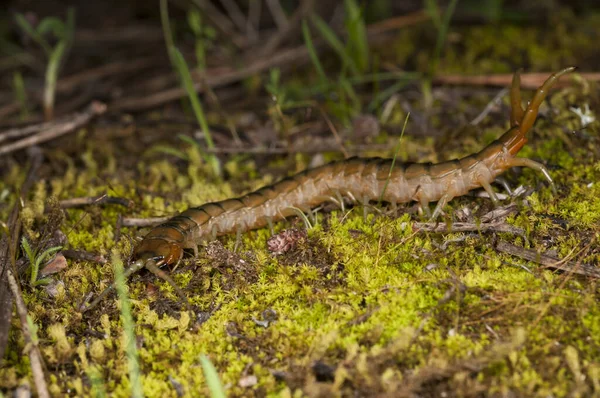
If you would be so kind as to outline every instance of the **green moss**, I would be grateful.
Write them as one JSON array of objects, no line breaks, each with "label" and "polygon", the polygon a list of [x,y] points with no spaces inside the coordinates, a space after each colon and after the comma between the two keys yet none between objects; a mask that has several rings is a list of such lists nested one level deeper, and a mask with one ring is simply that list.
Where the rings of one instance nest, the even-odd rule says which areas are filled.
[{"label": "green moss", "polygon": [[[580,130],[579,119],[567,107],[588,102],[585,84],[556,92],[520,155],[546,164],[559,189],[555,195],[541,175],[530,170],[505,175],[511,184],[535,188],[534,194],[517,200],[519,210],[506,221],[524,230],[526,238],[509,234],[430,234],[413,231],[412,222],[419,218],[406,213],[396,218],[371,209],[365,220],[361,205],[344,211],[318,212],[316,225],[295,249],[277,257],[268,252],[265,241],[273,234],[267,228],[243,234],[239,253],[232,253],[236,237],[223,237],[217,256],[201,248],[198,259],[188,255],[176,270],[169,270],[205,322],[199,324],[185,311],[170,285],[143,271],[129,280],[145,393],[149,396],[176,396],[174,382],[188,394],[208,394],[199,360],[201,353],[209,356],[231,396],[363,395],[389,392],[409,386],[417,394],[439,395],[452,391],[464,396],[478,390],[507,395],[565,396],[576,390],[583,396],[600,393],[600,319],[598,283],[593,279],[558,273],[522,259],[497,252],[493,245],[499,240],[593,264],[599,263],[600,187],[597,121],[577,136],[564,133],[561,126]],[[69,209],[62,230],[67,234],[69,248],[107,254],[116,245],[125,258],[131,251],[133,239],[146,231],[124,227],[119,244],[114,242],[118,214],[136,217],[172,215],[190,206],[235,196],[272,182],[275,177],[262,172],[253,162],[230,162],[224,165],[231,177],[226,183],[214,177],[194,146],[181,146],[188,160],[175,162],[149,154],[129,169],[120,163],[118,144],[105,142],[94,152],[93,137],[81,135],[78,142],[83,146],[78,162],[64,156],[64,174],[36,184],[22,214],[26,229],[35,235],[44,221],[44,204],[51,195],[62,199],[108,193],[134,201],[134,208],[109,206]],[[23,289],[31,316],[39,326],[40,346],[47,366],[52,394],[91,395],[91,375],[96,371],[109,395],[129,396],[128,374],[118,310],[113,295],[91,313],[81,314],[75,309],[91,290],[95,295],[113,282],[112,267],[70,260],[68,268],[52,278],[65,283],[55,298],[43,289]],[[452,41],[440,65],[445,71],[509,72],[515,64],[554,69],[572,59],[589,40],[574,34],[574,48],[551,52],[546,50],[567,38],[565,25],[556,27],[565,37],[545,37],[537,29],[494,25],[461,32],[469,49],[463,59]],[[429,161],[458,157],[479,150],[507,129],[506,119],[496,123],[492,116],[475,129],[453,129],[445,146],[442,138],[405,138],[398,159]],[[23,381],[31,383],[30,369],[20,331],[13,327],[4,366],[0,370],[0,388],[13,389]],[[25,173],[15,167],[0,182],[0,193],[8,188],[9,196],[0,205],[4,219]],[[479,212],[491,207],[488,200],[463,196],[452,203]],[[330,382],[315,382],[315,363],[331,366]],[[302,222],[294,219],[275,225],[275,233],[291,226],[303,228]],[[285,169],[305,168],[308,157],[299,155]],[[258,384],[242,388],[240,378],[256,375]],[[408,58],[418,47],[409,44],[397,57]],[[428,57],[419,54],[412,62],[424,67]],[[403,121],[404,110],[392,113],[390,121]],[[475,108],[471,102],[462,102],[453,110]],[[439,124],[448,123],[443,115],[436,115]],[[400,35],[413,36],[417,28]]]}]

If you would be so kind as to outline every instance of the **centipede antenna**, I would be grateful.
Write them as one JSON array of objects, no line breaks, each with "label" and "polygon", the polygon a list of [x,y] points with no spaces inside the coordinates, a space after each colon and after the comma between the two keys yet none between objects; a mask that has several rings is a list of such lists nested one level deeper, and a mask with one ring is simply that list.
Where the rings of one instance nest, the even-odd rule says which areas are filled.
[{"label": "centipede antenna", "polygon": [[[81,310],[82,313],[87,311],[95,307],[111,292],[116,289],[116,282],[113,282],[110,286],[105,289],[87,306]],[[126,280],[133,274],[144,268],[145,265],[144,262],[138,260],[129,267],[124,271],[124,279]]]},{"label": "centipede antenna", "polygon": [[159,268],[154,261],[150,260],[145,263],[145,267],[156,276],[170,284],[173,288],[176,293],[185,305],[188,310],[192,314],[194,314],[192,307],[184,293],[181,289],[169,275],[164,271]]}]

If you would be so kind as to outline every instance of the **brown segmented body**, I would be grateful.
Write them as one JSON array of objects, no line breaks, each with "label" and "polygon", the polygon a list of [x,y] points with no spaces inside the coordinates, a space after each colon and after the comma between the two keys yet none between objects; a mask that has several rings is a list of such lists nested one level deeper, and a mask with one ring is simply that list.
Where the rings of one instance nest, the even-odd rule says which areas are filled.
[{"label": "brown segmented body", "polygon": [[549,89],[559,77],[575,69],[571,67],[551,75],[537,91],[524,111],[521,102],[519,73],[515,73],[511,90],[511,128],[498,139],[479,152],[460,159],[434,164],[412,163],[406,164],[396,163],[392,169],[392,159],[354,157],[304,171],[293,176],[240,197],[206,204],[189,209],[151,230],[134,250],[134,258],[142,262],[152,261],[159,265],[177,262],[181,258],[184,248],[196,248],[199,243],[212,237],[259,228],[294,214],[300,209],[306,211],[326,201],[344,196],[364,201],[379,200],[394,203],[418,202],[427,213],[429,202],[438,202],[431,218],[436,219],[445,205],[455,197],[463,195],[473,189],[483,187],[494,201],[498,201],[490,185],[504,171],[513,166],[525,166],[541,171],[551,184],[552,180],[544,166],[529,159],[514,157],[526,142],[526,134],[532,126],[537,116],[538,109]]},{"label": "brown segmented body", "polygon": [[[181,258],[185,248],[195,248],[203,241],[217,236],[259,228],[296,213],[298,209],[306,211],[326,201],[345,196],[355,200],[382,200],[393,203],[418,202],[425,212],[429,212],[429,202],[438,202],[430,218],[437,218],[445,205],[455,197],[463,195],[473,189],[484,188],[496,204],[497,198],[490,184],[501,174],[512,166],[526,166],[540,171],[554,188],[551,177],[544,166],[532,160],[515,156],[527,141],[526,134],[535,122],[539,107],[553,84],[563,75],[576,69],[569,67],[551,75],[536,92],[526,109],[522,109],[519,73],[514,74],[511,90],[511,128],[498,139],[479,152],[460,159],[434,164],[413,163],[407,164],[393,163],[391,159],[371,158],[351,158],[304,171],[281,181],[240,197],[206,204],[189,209],[151,230],[134,250],[134,262],[126,276],[144,267],[159,275],[174,287],[183,300],[188,301],[175,283],[158,266],[175,263]],[[100,294],[86,310],[93,308],[113,287]]]}]

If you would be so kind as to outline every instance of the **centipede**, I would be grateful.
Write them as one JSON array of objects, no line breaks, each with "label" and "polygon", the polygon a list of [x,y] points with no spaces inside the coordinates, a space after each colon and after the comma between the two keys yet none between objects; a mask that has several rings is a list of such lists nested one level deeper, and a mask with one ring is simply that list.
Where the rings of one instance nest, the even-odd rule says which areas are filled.
[{"label": "centipede", "polygon": [[[568,67],[553,74],[538,88],[525,108],[522,104],[519,71],[514,74],[510,90],[510,128],[500,137],[478,152],[461,158],[435,164],[429,163],[403,163],[379,157],[369,158],[354,157],[306,170],[242,196],[204,204],[187,210],[150,230],[140,243],[134,248],[132,264],[126,273],[126,277],[145,267],[172,285],[179,296],[187,303],[185,295],[168,275],[159,267],[180,262],[185,249],[192,249],[197,253],[198,245],[222,235],[240,234],[249,230],[261,228],[303,211],[308,211],[327,201],[342,203],[344,198],[354,201],[382,201],[395,204],[415,202],[431,220],[436,220],[450,201],[475,189],[484,188],[495,206],[500,202],[491,185],[502,173],[513,167],[528,167],[541,173],[555,191],[555,185],[546,167],[540,163],[530,159],[516,156],[527,142],[527,134],[534,124],[540,107],[553,85],[564,75],[574,71],[575,67]],[[115,286],[111,286],[99,295],[85,310],[93,308]],[[429,206],[432,202],[437,202],[432,213]]]}]

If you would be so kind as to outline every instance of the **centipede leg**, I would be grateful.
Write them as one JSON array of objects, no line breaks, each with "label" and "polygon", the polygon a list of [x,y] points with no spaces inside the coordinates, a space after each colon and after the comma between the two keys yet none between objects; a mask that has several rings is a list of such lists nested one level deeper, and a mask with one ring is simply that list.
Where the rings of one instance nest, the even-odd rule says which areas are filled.
[{"label": "centipede leg", "polygon": [[501,177],[497,177],[495,181],[496,182],[500,184],[505,189],[507,193],[511,196],[513,195],[513,192],[510,186],[507,181],[503,178]]},{"label": "centipede leg", "polygon": [[546,167],[539,163],[530,159],[526,158],[511,158],[508,163],[510,167],[527,167],[535,170],[541,172],[549,183],[552,189],[555,194],[557,193],[556,187],[553,180],[550,175]]},{"label": "centipede leg", "polygon": [[241,244],[243,230],[240,228],[239,227],[236,231],[236,240],[235,242],[233,251],[236,253]]},{"label": "centipede leg", "polygon": [[152,261],[148,261],[145,263],[145,267],[156,276],[170,284],[173,288],[176,293],[186,306],[192,315],[193,314],[193,310],[187,298],[184,293],[181,289],[175,282],[166,272],[162,270]]},{"label": "centipede leg", "polygon": [[344,212],[345,210],[345,204],[344,199],[340,191],[338,190],[337,189],[335,193],[339,202],[341,211]]},{"label": "centipede leg", "polygon": [[429,206],[429,202],[424,198],[422,197],[421,196],[419,200],[420,208],[424,214],[425,214],[428,219],[432,219],[432,215],[431,210]]},{"label": "centipede leg", "polygon": [[270,231],[271,236],[275,234],[273,226],[273,219],[271,217],[267,217],[266,219],[268,227]]},{"label": "centipede leg", "polygon": [[361,201],[363,206],[363,219],[366,223],[368,217],[369,209],[368,210],[369,198],[366,196],[364,196]]},{"label": "centipede leg", "polygon": [[499,200],[497,196],[492,187],[487,180],[483,179],[482,178],[479,182],[480,184],[489,195],[495,207],[499,205]]},{"label": "centipede leg", "polygon": [[[444,206],[448,203],[451,198],[448,194],[444,194],[438,201],[433,213],[432,214],[430,218],[430,221],[434,221],[440,215],[442,211]],[[428,210],[429,209],[429,205],[427,205]]]}]

